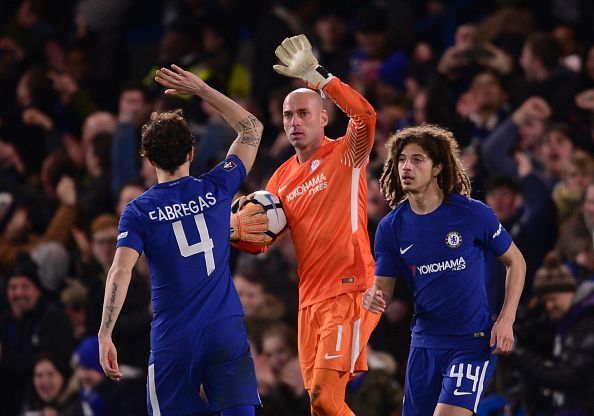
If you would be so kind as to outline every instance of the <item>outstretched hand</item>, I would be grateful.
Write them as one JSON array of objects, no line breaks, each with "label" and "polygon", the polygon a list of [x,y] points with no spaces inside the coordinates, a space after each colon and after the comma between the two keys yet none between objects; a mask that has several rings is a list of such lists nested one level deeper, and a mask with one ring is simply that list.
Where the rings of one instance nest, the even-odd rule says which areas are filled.
[{"label": "outstretched hand", "polygon": [[301,79],[306,82],[312,87],[317,89],[323,87],[330,79],[330,74],[324,75],[316,70],[319,65],[317,60],[313,54],[311,44],[305,35],[302,34],[288,38],[285,38],[280,45],[276,48],[275,53],[283,65],[274,65],[273,68],[279,74],[289,77]]},{"label": "outstretched hand", "polygon": [[167,88],[164,94],[191,95],[199,95],[207,85],[205,82],[196,75],[189,71],[184,70],[173,63],[171,66],[173,70],[163,67],[156,71],[155,81]]}]

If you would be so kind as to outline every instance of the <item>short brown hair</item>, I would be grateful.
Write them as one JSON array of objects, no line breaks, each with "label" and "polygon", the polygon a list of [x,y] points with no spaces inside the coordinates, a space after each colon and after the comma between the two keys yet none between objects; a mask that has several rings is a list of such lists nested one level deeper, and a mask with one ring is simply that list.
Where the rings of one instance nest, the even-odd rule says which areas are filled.
[{"label": "short brown hair", "polygon": [[188,125],[184,117],[181,109],[175,110],[161,113],[153,112],[148,123],[143,126],[141,134],[142,139],[141,148],[141,155],[148,158],[152,162],[159,168],[167,171],[173,175],[176,169],[184,163],[188,154],[194,146],[194,138]]},{"label": "short brown hair", "polygon": [[425,150],[435,165],[442,164],[442,169],[437,178],[438,185],[444,193],[444,200],[448,200],[450,194],[459,193],[470,197],[471,187],[470,181],[460,161],[458,144],[450,131],[434,125],[423,123],[422,125],[406,128],[391,134],[388,138],[386,145],[388,152],[380,180],[381,191],[392,208],[404,200],[406,196],[401,184],[398,172],[398,160],[404,147],[409,144],[415,143]]},{"label": "short brown hair", "polygon": [[117,217],[111,214],[101,214],[94,219],[91,224],[90,228],[91,236],[100,231],[110,228],[118,228],[118,221]]}]

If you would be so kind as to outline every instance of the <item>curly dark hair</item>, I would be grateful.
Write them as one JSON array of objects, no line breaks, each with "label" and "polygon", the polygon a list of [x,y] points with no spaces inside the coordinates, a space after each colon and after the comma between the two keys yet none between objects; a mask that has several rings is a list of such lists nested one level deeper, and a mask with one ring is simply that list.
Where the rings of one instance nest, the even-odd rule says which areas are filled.
[{"label": "curly dark hair", "polygon": [[470,181],[460,161],[458,144],[450,131],[434,125],[423,123],[422,125],[406,128],[391,134],[388,138],[386,145],[388,151],[380,181],[381,191],[392,209],[406,198],[406,194],[401,185],[398,169],[398,160],[403,149],[407,144],[415,143],[425,150],[435,166],[442,164],[442,169],[437,178],[438,185],[444,193],[444,201],[448,200],[451,193],[459,193],[470,198],[471,186]]},{"label": "curly dark hair", "polygon": [[146,157],[159,168],[167,171],[173,175],[176,169],[184,163],[188,154],[194,146],[194,138],[180,108],[175,110],[161,113],[153,112],[148,123],[143,125],[141,135],[142,140],[141,145],[141,156]]}]

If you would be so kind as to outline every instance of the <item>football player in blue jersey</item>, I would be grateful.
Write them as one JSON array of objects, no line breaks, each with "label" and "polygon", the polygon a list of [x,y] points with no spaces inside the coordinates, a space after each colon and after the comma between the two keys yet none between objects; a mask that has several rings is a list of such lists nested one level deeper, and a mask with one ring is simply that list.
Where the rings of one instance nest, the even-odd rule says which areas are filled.
[{"label": "football player in blue jersey", "polygon": [[[133,267],[141,253],[145,253],[149,265],[152,290],[151,352],[148,365],[147,404],[150,415],[200,415],[218,411],[223,415],[254,415],[256,406],[260,405],[252,359],[242,318],[243,310],[231,278],[229,265],[231,200],[254,162],[262,133],[262,124],[251,114],[229,98],[210,87],[194,74],[172,65],[172,69],[163,68],[157,71],[155,80],[166,87],[167,94],[194,94],[214,107],[238,134],[225,159],[209,172],[197,178],[189,176],[189,167],[194,155],[194,138],[180,110],[151,115],[151,119],[142,129],[142,153],[156,169],[158,183],[127,205],[121,216],[115,258],[107,276],[102,323],[99,331],[100,361],[106,375],[116,381],[125,376],[118,367],[116,347],[110,338],[125,299]],[[201,385],[208,402],[199,397]]]},{"label": "football player in blue jersey", "polygon": [[[496,354],[511,351],[514,339],[512,327],[525,278],[525,263],[522,255],[488,206],[469,197],[471,185],[461,163],[457,144],[451,132],[427,124],[395,132],[388,140],[388,154],[380,181],[383,193],[393,210],[380,221],[375,238],[376,277],[374,287],[367,291],[363,301],[365,307],[373,312],[383,313],[392,298],[395,278],[404,278],[414,294],[414,310],[411,347],[406,374],[403,416],[466,416],[475,413],[482,394],[493,373],[496,362]],[[507,268],[505,302],[495,321],[489,307],[485,284],[485,256],[487,251],[493,253]]]}]

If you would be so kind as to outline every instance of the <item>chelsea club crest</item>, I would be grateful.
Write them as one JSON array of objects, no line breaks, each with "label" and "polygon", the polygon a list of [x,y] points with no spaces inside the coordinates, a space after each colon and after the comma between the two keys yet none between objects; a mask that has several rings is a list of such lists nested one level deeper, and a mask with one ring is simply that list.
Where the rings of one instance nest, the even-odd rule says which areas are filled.
[{"label": "chelsea club crest", "polygon": [[446,245],[451,248],[456,248],[460,246],[462,242],[462,237],[459,232],[454,231],[447,233],[445,240]]},{"label": "chelsea club crest", "polygon": [[320,164],[320,159],[316,159],[312,161],[310,165],[310,172],[312,172],[317,169]]}]

